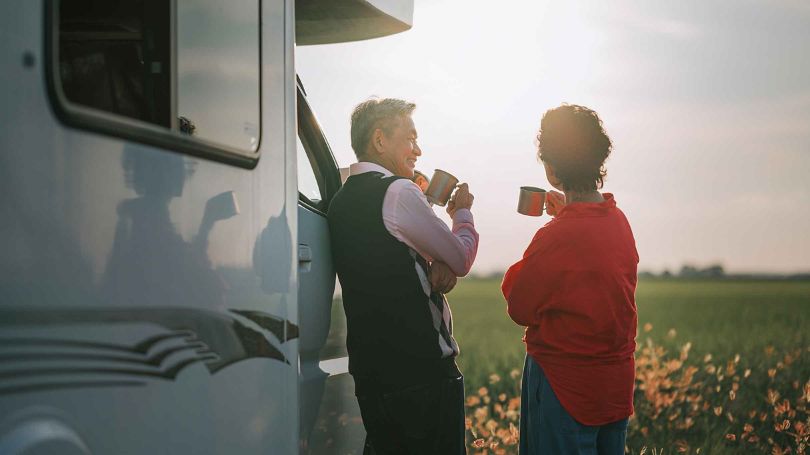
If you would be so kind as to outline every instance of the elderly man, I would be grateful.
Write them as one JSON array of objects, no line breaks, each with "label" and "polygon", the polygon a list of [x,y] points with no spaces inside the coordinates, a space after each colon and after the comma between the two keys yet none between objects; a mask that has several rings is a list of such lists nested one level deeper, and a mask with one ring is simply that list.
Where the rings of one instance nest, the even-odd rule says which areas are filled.
[{"label": "elderly man", "polygon": [[451,313],[443,294],[451,290],[458,277],[468,274],[477,252],[478,237],[470,210],[473,200],[466,184],[461,184],[446,207],[453,220],[452,230],[436,216],[419,187],[412,182],[416,161],[423,154],[417,143],[417,132],[411,116],[416,104],[396,99],[371,99],[356,106],[351,118],[351,143],[358,160],[350,169],[350,175],[331,203],[328,214],[334,261],[341,284],[348,329],[349,370],[353,376],[362,417],[368,435],[364,454],[466,454],[464,439],[463,378],[454,360],[460,349],[453,338]]}]

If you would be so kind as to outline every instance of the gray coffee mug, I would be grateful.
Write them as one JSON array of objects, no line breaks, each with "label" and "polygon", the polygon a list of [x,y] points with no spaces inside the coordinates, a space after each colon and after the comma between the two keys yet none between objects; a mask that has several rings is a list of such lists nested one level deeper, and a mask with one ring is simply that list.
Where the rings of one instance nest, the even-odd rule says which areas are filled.
[{"label": "gray coffee mug", "polygon": [[445,206],[449,200],[452,193],[459,181],[456,177],[449,173],[439,169],[435,169],[433,176],[430,180],[428,187],[425,191],[425,195],[428,201],[439,206]]},{"label": "gray coffee mug", "polygon": [[517,212],[528,216],[542,216],[546,195],[546,190],[540,188],[529,186],[521,186],[520,191],[519,200],[517,208]]}]

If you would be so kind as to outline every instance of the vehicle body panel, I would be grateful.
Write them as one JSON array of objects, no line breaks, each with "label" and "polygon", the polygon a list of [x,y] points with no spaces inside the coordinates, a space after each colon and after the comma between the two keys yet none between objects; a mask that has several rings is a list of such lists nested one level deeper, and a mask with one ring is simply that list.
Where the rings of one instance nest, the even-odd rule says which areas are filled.
[{"label": "vehicle body panel", "polygon": [[[0,76],[0,378],[0,453],[329,453],[341,444],[349,451],[362,449],[363,434],[353,397],[353,383],[346,371],[345,322],[339,300],[331,299],[335,285],[325,215],[300,201],[298,189],[297,147],[299,91],[294,68],[295,1],[260,1],[260,140],[256,154],[209,153],[207,149],[142,123],[114,120],[105,127],[82,119],[52,84],[59,78],[50,32],[55,1],[14,1],[0,3],[0,54],[6,62]],[[329,196],[339,187],[338,168],[322,135],[316,167]],[[354,419],[350,436],[338,425],[324,433],[319,422],[344,414]],[[309,127],[320,132],[313,115]]]}]

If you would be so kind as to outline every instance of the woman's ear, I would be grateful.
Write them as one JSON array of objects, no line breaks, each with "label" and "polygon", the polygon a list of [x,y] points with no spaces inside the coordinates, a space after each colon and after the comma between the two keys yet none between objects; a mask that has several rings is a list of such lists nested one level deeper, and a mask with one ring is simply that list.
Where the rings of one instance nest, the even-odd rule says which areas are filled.
[{"label": "woman's ear", "polygon": [[546,175],[548,181],[555,189],[562,190],[562,183],[556,175],[554,170],[547,162],[543,161],[543,163]]}]

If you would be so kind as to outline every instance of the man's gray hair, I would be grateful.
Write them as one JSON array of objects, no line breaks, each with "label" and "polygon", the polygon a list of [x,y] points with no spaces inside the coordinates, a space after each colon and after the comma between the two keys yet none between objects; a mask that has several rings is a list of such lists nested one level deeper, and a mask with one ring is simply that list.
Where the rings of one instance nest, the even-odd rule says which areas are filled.
[{"label": "man's gray hair", "polygon": [[351,145],[358,159],[362,159],[365,155],[373,132],[379,127],[386,135],[390,135],[399,124],[401,118],[411,115],[416,106],[414,103],[398,99],[390,98],[380,99],[375,97],[363,102],[356,106],[351,116]]}]

